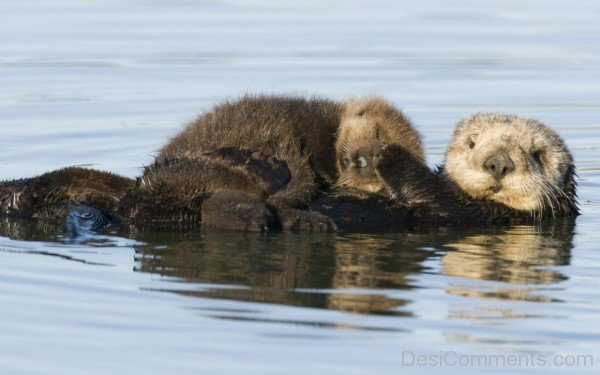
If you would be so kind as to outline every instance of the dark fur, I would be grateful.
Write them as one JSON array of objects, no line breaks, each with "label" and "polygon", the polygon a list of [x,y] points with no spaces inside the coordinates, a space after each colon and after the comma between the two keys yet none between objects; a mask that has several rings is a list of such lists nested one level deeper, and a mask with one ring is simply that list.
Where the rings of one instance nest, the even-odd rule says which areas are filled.
[{"label": "dark fur", "polygon": [[[203,221],[214,227],[244,230],[264,222],[267,227],[297,230],[330,230],[336,225],[326,216],[304,210],[320,191],[333,185],[337,178],[334,144],[340,119],[341,104],[328,100],[270,96],[246,96],[237,101],[222,103],[196,119],[162,148],[153,165],[146,169],[133,188],[119,203],[118,213],[128,220],[140,223],[173,223],[198,225]],[[236,205],[218,205],[212,203],[220,201],[225,202],[225,197],[216,196],[203,208],[204,201],[219,193],[235,197],[240,205],[244,204],[243,197],[248,197],[248,205],[256,207],[261,212],[271,212],[258,218],[249,216]]]},{"label": "dark fur", "polygon": [[94,207],[102,212],[108,217],[113,218],[112,212],[115,205],[133,184],[133,180],[110,173],[75,167],[70,167],[47,173],[33,178],[0,182],[0,209],[3,214],[9,216],[30,217],[39,219],[60,220],[64,219],[68,211],[74,207],[81,205]]},{"label": "dark fur", "polygon": [[[565,195],[551,207],[546,207],[541,213],[535,214],[528,211],[519,211],[497,202],[472,199],[446,178],[442,169],[433,172],[422,162],[413,157],[409,152],[401,147],[393,146],[378,147],[374,152],[374,161],[378,174],[386,184],[389,194],[393,197],[392,201],[382,199],[379,195],[349,191],[328,194],[317,200],[312,208],[333,218],[340,228],[352,231],[395,230],[403,230],[416,226],[480,225],[501,224],[532,224],[546,218],[574,216],[578,215],[576,200],[576,186],[574,178],[574,167],[569,171],[565,185]],[[359,218],[368,218],[370,224],[363,227],[363,221]]]},{"label": "dark fur", "polygon": [[[154,163],[145,169],[142,176],[134,181],[108,173],[70,167],[34,178],[0,183],[0,207],[5,214],[49,219],[64,218],[67,212],[85,213],[83,207],[93,207],[112,221],[115,213],[127,222],[187,226],[197,226],[203,223],[209,227],[240,230],[264,230],[275,229],[325,231],[340,229],[352,231],[372,231],[405,229],[415,224],[436,226],[461,224],[530,223],[551,216],[578,215],[573,165],[566,177],[563,196],[536,216],[527,211],[519,211],[495,202],[473,200],[451,183],[442,171],[434,172],[408,150],[396,144],[375,148],[373,158],[377,175],[384,183],[388,194],[383,195],[348,189],[331,190],[337,178],[335,149],[334,144],[340,117],[340,104],[329,100],[266,96],[246,96],[240,100],[219,105],[190,124],[161,150]],[[89,217],[98,218],[97,212],[90,208]]]}]

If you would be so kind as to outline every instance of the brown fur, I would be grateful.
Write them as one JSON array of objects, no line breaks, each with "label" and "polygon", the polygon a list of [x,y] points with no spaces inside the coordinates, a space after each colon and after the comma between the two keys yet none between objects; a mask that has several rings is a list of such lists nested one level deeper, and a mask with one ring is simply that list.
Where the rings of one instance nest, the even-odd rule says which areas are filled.
[{"label": "brown fur", "polygon": [[338,135],[335,145],[336,157],[336,163],[339,175],[337,185],[347,187],[360,189],[372,192],[381,192],[385,185],[377,175],[373,163],[373,150],[377,144],[395,144],[404,148],[416,158],[424,162],[425,158],[420,135],[401,112],[386,101],[377,97],[367,97],[360,99],[350,99],[344,103]]},{"label": "brown fur", "polygon": [[237,101],[227,101],[216,106],[210,111],[203,114],[186,126],[184,130],[171,139],[161,150],[156,159],[160,162],[163,158],[184,157],[193,159],[201,157],[206,153],[219,148],[230,147],[256,151],[286,161],[291,173],[291,179],[285,188],[269,197],[269,201],[276,206],[304,207],[312,198],[320,186],[327,186],[333,184],[337,178],[334,151],[335,136],[339,123],[341,108],[338,103],[324,99],[306,99],[298,97],[266,96],[254,96],[248,95]]},{"label": "brown fur", "polygon": [[[247,195],[254,206],[256,197],[263,202],[259,211],[270,211],[284,229],[328,230],[336,227],[329,218],[319,214],[303,210],[319,191],[332,185],[338,179],[335,163],[334,142],[340,119],[341,104],[326,99],[272,96],[247,96],[236,101],[227,101],[216,106],[190,123],[161,149],[154,166],[146,170],[133,189],[119,204],[118,211],[122,216],[134,222],[181,223],[204,223],[224,229],[232,229],[230,224],[247,220],[258,221],[232,205],[220,206],[212,203],[225,201],[226,197],[214,197],[206,208],[202,207],[204,201],[215,195],[230,194],[240,199]],[[230,217],[229,222],[218,224],[224,217]],[[246,229],[246,225],[239,224],[239,230]],[[230,212],[221,212],[227,207],[231,208]]]},{"label": "brown fur", "polygon": [[[221,225],[222,229],[229,229],[241,212],[232,206],[229,213],[217,212],[220,206],[212,203],[226,200],[216,196],[207,207],[202,208],[203,202],[214,194],[231,194],[241,200],[243,196],[263,199],[265,206],[258,211],[272,210],[282,228],[293,230],[327,230],[336,227],[328,217],[305,210],[314,197],[337,182],[373,191],[372,185],[381,183],[373,170],[361,179],[346,168],[341,169],[343,154],[363,145],[370,152],[375,143],[381,140],[410,148],[420,160],[424,158],[419,136],[400,112],[381,98],[353,99],[341,104],[329,100],[271,96],[246,96],[237,101],[221,103],[189,124],[163,147],[156,159],[155,167],[147,169],[136,185],[119,206],[119,212],[125,217],[137,222],[193,222],[197,220],[219,227],[220,218],[229,217],[228,222]],[[222,150],[241,153],[252,151],[260,155],[261,161],[251,164],[248,155],[222,155]],[[360,127],[351,126],[357,122],[366,122]],[[285,168],[277,164],[284,160]],[[362,137],[366,138],[363,144],[358,140]],[[249,216],[244,214],[241,222]]]},{"label": "brown fur", "polygon": [[106,213],[112,212],[115,204],[133,184],[133,180],[110,173],[76,167],[70,167],[51,172],[32,178],[0,182],[0,209],[4,215],[30,217],[41,219],[63,219],[69,207],[80,205],[87,205],[92,206]]}]

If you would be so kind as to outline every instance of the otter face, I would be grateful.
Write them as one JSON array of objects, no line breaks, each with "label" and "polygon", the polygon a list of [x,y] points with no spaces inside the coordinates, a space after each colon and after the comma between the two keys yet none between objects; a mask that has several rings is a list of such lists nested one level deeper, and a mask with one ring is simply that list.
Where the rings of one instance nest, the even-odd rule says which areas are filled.
[{"label": "otter face", "polygon": [[388,102],[378,97],[365,97],[360,99],[352,98],[344,102],[338,136],[335,147],[336,151],[336,162],[339,175],[337,184],[356,188],[372,192],[381,192],[384,188],[384,184],[376,172],[373,163],[373,150],[377,145],[388,144],[397,144],[404,148],[419,160],[424,161],[424,153],[419,134],[401,112]]},{"label": "otter face", "polygon": [[567,185],[573,182],[574,169],[572,156],[563,141],[558,134],[542,123],[531,119],[510,115],[480,113],[465,118],[458,123],[446,155],[445,164],[445,174],[472,198],[496,201],[518,210],[534,212],[539,212],[559,206],[559,202],[565,199],[574,201],[574,191],[570,191]]},{"label": "otter face", "polygon": [[380,136],[378,124],[367,118],[362,117],[358,117],[343,121],[336,146],[336,159],[339,175],[337,184],[343,186],[348,186],[372,192],[380,192],[383,188],[383,183],[376,173],[373,163],[373,150],[375,146],[381,142],[385,143],[385,139]]}]

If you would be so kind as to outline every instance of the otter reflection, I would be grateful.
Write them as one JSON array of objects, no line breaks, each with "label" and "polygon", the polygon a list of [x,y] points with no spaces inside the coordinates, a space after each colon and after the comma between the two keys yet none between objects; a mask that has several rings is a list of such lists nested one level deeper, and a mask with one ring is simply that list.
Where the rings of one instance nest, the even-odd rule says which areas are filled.
[{"label": "otter reflection", "polygon": [[441,260],[443,267],[443,274],[465,278],[496,281],[505,283],[505,285],[484,288],[464,285],[450,287],[447,292],[451,294],[482,298],[536,301],[552,301],[547,297],[533,294],[535,285],[545,285],[552,284],[565,280],[566,276],[550,266],[569,265],[574,231],[574,220],[569,218],[545,223],[539,226],[516,226],[508,228],[491,230],[486,233],[468,235],[459,240],[446,243],[445,247],[452,250],[445,253]]},{"label": "otter reflection", "polygon": [[[548,297],[536,294],[537,286],[555,284],[567,278],[554,266],[569,265],[575,220],[565,219],[545,223],[539,226],[519,226],[458,231],[435,230],[428,233],[400,233],[380,235],[310,235],[285,232],[266,235],[238,232],[164,231],[138,226],[122,226],[117,234],[147,243],[136,247],[136,271],[151,273],[198,285],[183,285],[179,283],[161,283],[165,290],[185,295],[332,309],[349,313],[410,315],[409,301],[390,295],[396,291],[408,291],[415,287],[414,277],[428,271],[425,261],[432,260],[442,266],[441,273],[453,277],[494,281],[499,283],[462,283],[457,279],[446,291],[450,294],[475,298],[538,301],[553,301]],[[56,241],[62,228],[39,221],[5,218],[0,221],[0,236],[32,241]]]},{"label": "otter reflection", "polygon": [[[422,272],[421,263],[433,253],[421,250],[420,241],[409,241],[414,235],[397,235],[393,237],[357,235],[352,236],[302,235],[287,233],[265,236],[255,234],[206,232],[193,239],[165,242],[164,237],[159,240],[167,246],[144,245],[136,248],[138,259],[137,270],[183,279],[187,282],[220,285],[211,289],[195,291],[182,291],[177,293],[190,295],[331,309],[353,313],[407,315],[401,309],[408,301],[388,297],[384,290],[413,288],[405,276]],[[138,232],[138,240],[149,243],[159,243],[152,233]]]},{"label": "otter reflection", "polygon": [[0,217],[0,236],[18,240],[35,241],[43,241],[52,240],[63,234],[64,231],[62,226],[52,222],[46,221],[18,218]]}]

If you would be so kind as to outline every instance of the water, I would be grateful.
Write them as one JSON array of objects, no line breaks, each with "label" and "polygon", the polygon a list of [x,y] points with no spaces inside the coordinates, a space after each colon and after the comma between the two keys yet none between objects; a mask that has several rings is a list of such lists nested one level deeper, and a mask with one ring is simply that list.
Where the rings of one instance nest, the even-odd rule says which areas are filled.
[{"label": "water", "polygon": [[[325,235],[218,233],[159,233],[137,228],[115,228],[105,235],[74,243],[63,238],[57,225],[0,219],[0,374],[161,373],[362,374],[403,373],[597,373],[600,363],[600,280],[600,193],[600,3],[593,1],[419,1],[320,2],[152,0],[56,2],[0,1],[0,179],[25,177],[67,165],[88,165],[134,177],[165,140],[201,111],[219,101],[248,92],[314,93],[340,99],[352,94],[379,93],[403,108],[425,137],[429,165],[440,163],[454,124],[465,115],[481,110],[510,112],[538,118],[558,130],[572,150],[578,167],[582,217],[533,227],[493,228],[467,231],[374,235]],[[417,355],[429,356],[418,366]],[[579,360],[579,366],[561,366]]]}]

